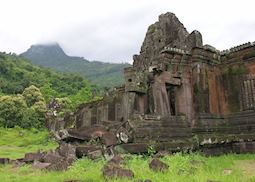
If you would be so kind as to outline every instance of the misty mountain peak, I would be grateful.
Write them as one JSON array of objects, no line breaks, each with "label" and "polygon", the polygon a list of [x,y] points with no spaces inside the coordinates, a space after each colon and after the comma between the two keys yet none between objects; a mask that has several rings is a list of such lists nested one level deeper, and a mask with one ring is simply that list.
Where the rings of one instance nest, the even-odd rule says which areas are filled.
[{"label": "misty mountain peak", "polygon": [[61,47],[58,43],[54,42],[54,43],[43,44],[39,44],[33,45],[24,53],[21,55],[25,55],[27,56],[32,55],[41,56],[39,55],[58,57],[65,57],[67,56]]},{"label": "misty mountain peak", "polygon": [[105,63],[97,61],[91,62],[81,57],[69,56],[66,54],[58,43],[52,43],[48,44],[39,44],[33,45],[25,52],[20,55],[30,60],[34,64],[45,67],[54,69],[58,71],[78,74],[89,80],[95,84],[97,84],[103,87],[112,87],[120,85],[123,83],[123,76],[122,72],[123,68],[131,66],[129,64]]}]

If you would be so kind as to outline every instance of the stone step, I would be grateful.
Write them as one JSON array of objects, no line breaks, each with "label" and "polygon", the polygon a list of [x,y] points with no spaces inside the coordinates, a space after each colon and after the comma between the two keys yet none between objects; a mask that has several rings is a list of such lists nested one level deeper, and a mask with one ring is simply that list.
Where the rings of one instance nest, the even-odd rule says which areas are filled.
[{"label": "stone step", "polygon": [[202,133],[253,133],[255,136],[255,125],[247,125],[245,126],[225,127],[209,128],[194,128],[193,127],[192,132],[197,134]]},{"label": "stone step", "polygon": [[158,121],[140,121],[138,122],[132,122],[132,126],[133,125],[136,127],[162,127],[160,126],[169,127],[191,127],[191,124],[187,122],[174,122]]}]

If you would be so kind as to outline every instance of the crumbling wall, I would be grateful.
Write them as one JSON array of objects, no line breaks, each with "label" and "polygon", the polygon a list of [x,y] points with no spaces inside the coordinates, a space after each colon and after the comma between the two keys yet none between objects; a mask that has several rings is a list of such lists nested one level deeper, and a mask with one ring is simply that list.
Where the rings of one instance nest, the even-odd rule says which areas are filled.
[{"label": "crumbling wall", "polygon": [[148,69],[149,66],[160,57],[160,53],[166,46],[170,47],[177,48],[185,50],[190,50],[194,47],[198,47],[202,46],[202,36],[198,31],[194,31],[190,34],[176,16],[172,13],[167,13],[159,16],[159,21],[153,24],[148,28],[143,44],[142,43],[140,54],[134,56],[134,61],[133,66],[142,69]]},{"label": "crumbling wall", "polygon": [[76,113],[76,126],[78,127],[102,124],[110,127],[113,132],[120,129],[115,127],[120,123],[127,123],[119,127],[133,139],[122,145],[126,149],[133,152],[145,152],[150,141],[155,141],[158,149],[184,150],[185,148],[194,149],[206,148],[213,145],[213,150],[224,143],[234,151],[241,150],[238,142],[248,142],[255,141],[254,129],[255,123],[255,43],[248,43],[224,51],[220,51],[209,45],[203,45],[201,34],[197,30],[189,34],[183,25],[173,13],[167,13],[159,16],[159,21],[149,27],[147,32],[139,55],[135,55],[133,66],[124,70],[125,86],[108,93],[102,100],[82,105]]}]

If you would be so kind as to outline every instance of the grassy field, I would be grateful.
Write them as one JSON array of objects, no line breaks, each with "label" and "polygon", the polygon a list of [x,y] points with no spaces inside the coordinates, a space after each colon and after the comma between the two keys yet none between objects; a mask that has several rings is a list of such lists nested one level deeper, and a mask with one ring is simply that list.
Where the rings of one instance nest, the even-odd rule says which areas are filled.
[{"label": "grassy field", "polygon": [[24,154],[28,152],[35,152],[39,150],[46,150],[53,149],[57,147],[57,143],[51,140],[50,139],[49,134],[46,130],[44,131],[39,131],[35,129],[29,130],[25,130],[18,127],[14,128],[10,128],[8,129],[2,128],[0,128],[0,157],[7,157],[11,159],[15,159],[24,157]]},{"label": "grassy field", "polygon": [[[135,174],[135,179],[131,180],[132,181],[150,179],[154,182],[205,182],[209,181],[234,182],[255,182],[255,154],[244,154],[240,155],[232,154],[215,157],[205,157],[199,154],[188,154],[176,153],[176,154],[162,158],[162,160],[170,166],[167,172],[163,173],[159,172],[153,172],[150,170],[148,165],[151,159],[150,157],[141,155],[125,155],[125,168],[131,169]],[[0,181],[3,182],[15,181],[22,182],[62,182],[66,180],[80,180],[86,182],[97,182],[104,181],[101,170],[106,161],[102,159],[96,161],[92,161],[86,158],[78,160],[67,171],[61,172],[51,172],[32,169],[30,165],[26,165],[18,168],[10,165],[0,166]],[[23,156],[25,152],[34,151],[39,149],[48,150],[56,147],[56,143],[50,141],[46,131],[42,132],[23,130],[15,128],[17,129],[0,129],[0,157],[18,158]],[[110,181],[122,182],[129,181],[126,179],[115,179]]]}]

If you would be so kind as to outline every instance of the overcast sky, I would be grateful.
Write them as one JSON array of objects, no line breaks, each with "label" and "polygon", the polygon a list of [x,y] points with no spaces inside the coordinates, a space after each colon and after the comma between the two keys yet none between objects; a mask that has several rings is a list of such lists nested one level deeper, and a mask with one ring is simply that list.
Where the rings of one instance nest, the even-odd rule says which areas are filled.
[{"label": "overcast sky", "polygon": [[183,0],[82,0],[0,0],[0,51],[21,53],[27,50],[32,44],[52,42],[58,42],[68,55],[80,56],[90,60],[95,60],[111,62],[132,62],[132,54],[138,54],[148,26],[156,21],[161,13],[174,12],[190,33],[195,29],[200,31],[203,36],[204,44],[210,44],[220,50],[250,41],[255,41],[255,1],[253,0]]}]

